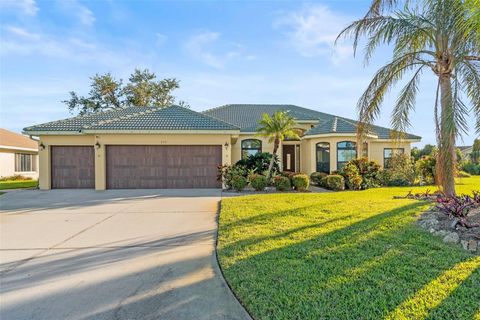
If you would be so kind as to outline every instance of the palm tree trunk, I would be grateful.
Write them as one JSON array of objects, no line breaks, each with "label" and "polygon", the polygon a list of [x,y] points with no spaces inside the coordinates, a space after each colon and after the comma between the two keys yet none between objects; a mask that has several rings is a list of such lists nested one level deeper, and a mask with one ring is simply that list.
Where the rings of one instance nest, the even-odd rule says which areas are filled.
[{"label": "palm tree trunk", "polygon": [[277,137],[274,141],[274,145],[272,157],[270,161],[268,172],[267,182],[268,181],[270,181],[272,174],[273,165],[275,160],[277,151],[279,146],[279,140]]},{"label": "palm tree trunk", "polygon": [[439,152],[437,158],[437,175],[445,196],[451,197],[455,195],[455,183],[454,179],[455,175],[455,140],[456,132],[454,114],[454,109],[451,82],[451,78],[449,74],[440,75],[440,101],[441,107],[440,130]]}]

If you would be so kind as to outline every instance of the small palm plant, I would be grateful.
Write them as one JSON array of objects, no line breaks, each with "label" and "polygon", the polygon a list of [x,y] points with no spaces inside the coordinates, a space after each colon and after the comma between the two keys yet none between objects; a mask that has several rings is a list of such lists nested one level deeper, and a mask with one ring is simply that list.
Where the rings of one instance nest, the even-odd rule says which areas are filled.
[{"label": "small palm plant", "polygon": [[285,140],[285,138],[295,139],[299,139],[298,134],[294,130],[295,122],[293,118],[289,116],[286,112],[282,111],[277,111],[271,116],[266,113],[262,115],[262,118],[259,122],[259,126],[257,129],[257,136],[267,138],[269,142],[274,144],[273,155],[270,161],[268,172],[267,180],[270,181],[273,166],[277,153],[279,147],[281,142]]},{"label": "small palm plant", "polygon": [[[437,176],[446,196],[455,196],[454,172],[455,166],[455,142],[459,136],[467,131],[467,120],[469,109],[464,102],[467,97],[472,105],[472,111],[476,119],[476,130],[480,132],[480,7],[475,5],[479,0],[428,0],[416,2],[410,2],[401,10],[393,11],[390,15],[386,12],[395,7],[397,0],[374,0],[371,8],[364,18],[356,21],[343,30],[339,37],[353,37],[355,50],[362,36],[366,38],[365,61],[368,62],[376,48],[383,44],[393,45],[393,59],[378,71],[357,103],[360,123],[358,130],[359,140],[379,115],[382,102],[386,92],[410,72],[412,77],[400,92],[392,113],[392,126],[399,139],[410,125],[410,114],[415,108],[416,96],[419,90],[419,81],[422,73],[428,70],[432,71],[437,80],[436,98],[433,111],[438,145]],[[415,8],[408,5],[415,3]]]}]

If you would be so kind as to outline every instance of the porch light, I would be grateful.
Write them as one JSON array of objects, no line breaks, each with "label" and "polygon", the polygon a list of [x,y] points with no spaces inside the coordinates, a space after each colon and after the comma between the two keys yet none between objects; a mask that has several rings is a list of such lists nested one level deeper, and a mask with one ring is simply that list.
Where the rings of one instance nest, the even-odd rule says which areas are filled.
[{"label": "porch light", "polygon": [[224,145],[225,149],[228,150],[229,145],[227,141]]},{"label": "porch light", "polygon": [[43,142],[40,142],[39,146],[40,150],[44,150],[45,148],[45,144],[44,146]]},{"label": "porch light", "polygon": [[96,142],[94,146],[95,146],[95,149],[99,149],[101,146],[99,142]]}]

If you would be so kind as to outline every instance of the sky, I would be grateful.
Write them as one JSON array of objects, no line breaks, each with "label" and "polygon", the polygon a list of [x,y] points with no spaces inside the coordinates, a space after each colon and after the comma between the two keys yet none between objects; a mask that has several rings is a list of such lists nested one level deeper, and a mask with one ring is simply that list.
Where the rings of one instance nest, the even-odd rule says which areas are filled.
[{"label": "sky", "polygon": [[[173,93],[180,100],[184,100],[196,111],[233,103],[254,103],[293,104],[353,119],[357,118],[356,102],[369,83],[376,70],[391,59],[392,54],[388,47],[380,48],[366,67],[360,51],[355,57],[349,40],[334,44],[337,34],[350,22],[361,17],[366,12],[370,1],[356,0],[334,0],[303,3],[299,1],[150,1],[10,0],[0,0],[0,126],[18,132],[27,126],[72,116],[62,101],[68,99],[70,90],[85,96],[89,90],[89,76],[110,72],[118,79],[127,79],[135,68],[148,68],[160,78],[177,78],[181,87]],[[434,142],[433,110],[436,81],[427,71],[422,78],[416,109],[411,118],[412,127],[408,131],[424,137],[419,146]],[[382,113],[376,124],[389,127],[391,111],[401,85],[389,93],[382,106]],[[457,145],[471,145],[475,136],[472,112],[469,121],[470,130]]]}]

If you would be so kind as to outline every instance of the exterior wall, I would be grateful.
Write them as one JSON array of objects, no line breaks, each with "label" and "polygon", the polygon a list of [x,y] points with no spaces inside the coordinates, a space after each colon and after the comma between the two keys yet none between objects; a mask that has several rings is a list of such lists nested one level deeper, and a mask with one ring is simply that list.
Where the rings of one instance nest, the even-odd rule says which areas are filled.
[{"label": "exterior wall", "polygon": [[403,148],[405,154],[410,155],[411,153],[411,143],[409,142],[387,141],[389,142],[381,141],[371,141],[369,145],[371,145],[369,157],[372,160],[376,160],[383,168],[384,164],[384,148]]},{"label": "exterior wall", "polygon": [[[303,156],[301,163],[301,171],[310,174],[316,171],[316,144],[320,142],[325,142],[330,143],[330,167],[331,171],[337,170],[337,143],[343,141],[351,141],[356,142],[356,136],[352,135],[348,136],[331,136],[319,137],[303,140],[301,146],[301,152]],[[383,156],[384,148],[404,148],[405,154],[410,154],[411,148],[411,142],[385,141],[386,140],[367,139],[368,147],[368,158],[371,160],[376,160],[383,168]]]},{"label": "exterior wall", "polygon": [[34,179],[38,179],[39,165],[39,157],[37,156],[34,157],[34,161],[36,161],[36,171],[22,172],[15,172],[15,153],[30,154],[37,155],[37,152],[24,150],[20,150],[6,149],[0,148],[0,177],[5,177],[12,176],[17,174]]},{"label": "exterior wall", "polygon": [[[40,189],[46,190],[51,188],[50,146],[75,145],[89,145],[94,146],[98,143],[101,147],[95,148],[95,190],[106,190],[106,145],[222,145],[222,163],[229,165],[231,162],[231,135],[227,134],[216,135],[214,134],[177,134],[173,135],[153,134],[102,134],[100,135],[44,136],[40,136],[40,141],[45,145],[45,149],[40,151],[40,174],[39,183]],[[228,143],[228,147],[224,146]]]}]

